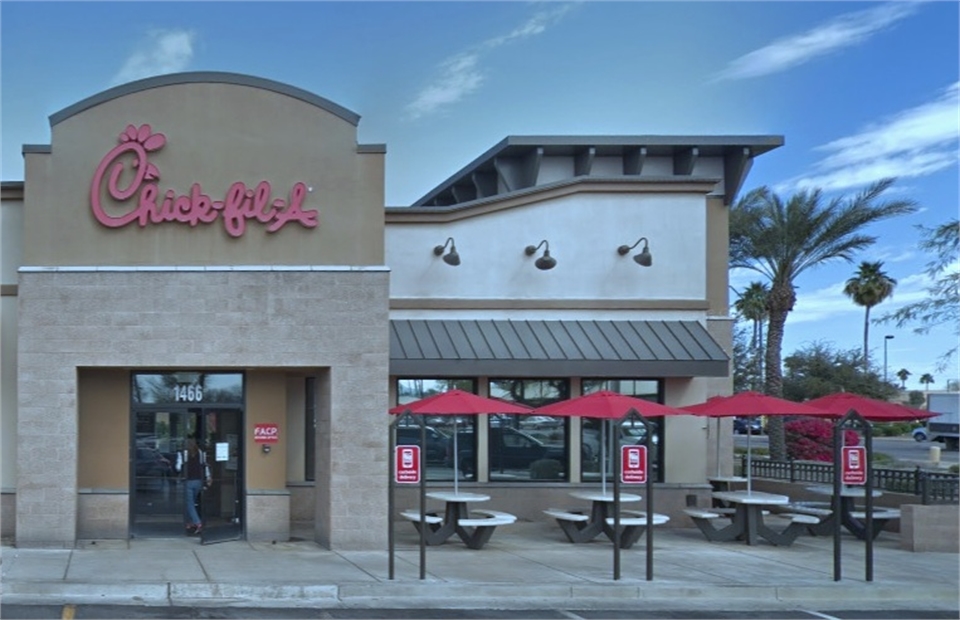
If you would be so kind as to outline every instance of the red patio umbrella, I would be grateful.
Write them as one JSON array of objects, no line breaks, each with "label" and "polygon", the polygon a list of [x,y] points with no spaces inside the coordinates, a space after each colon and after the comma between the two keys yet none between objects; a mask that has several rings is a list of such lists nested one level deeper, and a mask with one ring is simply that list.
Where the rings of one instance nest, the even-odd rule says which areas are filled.
[{"label": "red patio umbrella", "polygon": [[[528,414],[532,412],[531,407],[498,399],[479,396],[459,389],[452,389],[415,401],[390,408],[389,413],[398,415],[406,413],[421,415],[454,415],[452,416],[487,414]],[[453,443],[454,451],[454,491],[458,491],[458,469],[457,422],[455,418],[454,423]]]},{"label": "red patio umbrella", "polygon": [[[661,417],[669,415],[688,415],[689,412],[656,403],[648,400],[604,390],[535,408],[532,413],[540,415],[568,417],[585,417],[606,420],[619,420],[634,412],[644,417]],[[603,434],[604,426],[601,426],[601,476],[603,492],[606,493],[605,440]]]},{"label": "red patio umbrella", "polygon": [[[687,412],[697,415],[712,417],[726,417],[741,416],[750,417],[764,415],[795,415],[836,417],[835,415],[820,408],[816,408],[809,403],[799,403],[752,391],[747,391],[728,396],[716,396],[703,403],[683,407]],[[751,434],[748,430],[747,437],[747,487],[749,492],[751,487],[750,464],[751,460],[750,441]],[[719,432],[717,436],[718,470],[719,474]]]},{"label": "red patio umbrella", "polygon": [[934,417],[935,413],[895,403],[874,399],[864,396],[851,393],[838,393],[807,401],[805,404],[827,411],[838,417],[842,417],[852,410],[857,412],[863,418],[872,422],[888,422],[909,421]]}]

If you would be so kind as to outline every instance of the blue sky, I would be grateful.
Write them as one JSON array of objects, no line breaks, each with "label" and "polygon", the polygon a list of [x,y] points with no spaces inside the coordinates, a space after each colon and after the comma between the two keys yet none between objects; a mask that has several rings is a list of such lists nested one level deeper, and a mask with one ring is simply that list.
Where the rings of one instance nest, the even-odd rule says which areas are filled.
[{"label": "blue sky", "polygon": [[[872,310],[876,317],[924,297],[926,255],[917,252],[918,225],[934,226],[958,215],[960,5],[956,2],[890,3],[858,2],[386,2],[123,2],[5,2],[0,3],[0,86],[2,90],[2,180],[23,180],[21,145],[49,143],[48,115],[111,86],[148,76],[181,71],[231,71],[281,81],[321,95],[361,115],[359,141],[387,144],[386,199],[389,206],[407,206],[509,134],[776,134],[785,136],[785,146],[757,159],[742,191],[766,184],[785,196],[804,188],[820,187],[831,196],[854,193],[883,176],[899,177],[891,197],[913,197],[921,207],[917,214],[882,223],[867,231],[879,240],[852,263],[829,264],[799,277],[799,300],[786,325],[784,354],[818,340],[844,349],[861,347],[863,312],[840,292],[860,260],[884,261],[884,270],[899,282],[892,299]],[[884,334],[895,335],[888,345],[889,375],[904,367],[913,373],[906,387],[921,388],[917,380],[925,371],[935,376],[934,390],[959,375],[956,358],[945,371],[936,371],[936,357],[957,341],[952,329],[942,327],[923,337],[887,324],[871,326],[871,357],[882,367]],[[740,289],[756,278],[751,273],[734,273],[731,284]]]}]

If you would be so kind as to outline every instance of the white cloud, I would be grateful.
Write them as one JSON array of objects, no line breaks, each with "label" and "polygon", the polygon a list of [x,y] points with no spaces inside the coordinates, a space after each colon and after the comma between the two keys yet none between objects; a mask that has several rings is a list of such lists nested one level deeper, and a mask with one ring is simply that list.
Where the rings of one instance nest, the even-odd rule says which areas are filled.
[{"label": "white cloud", "polygon": [[900,112],[868,126],[858,133],[837,139],[816,148],[828,154],[815,164],[813,172],[786,181],[775,188],[778,192],[806,189],[820,188],[826,192],[836,192],[865,186],[886,177],[896,177],[900,179],[921,177],[957,165],[958,161],[957,143],[960,138],[960,95],[960,81],[949,86],[934,100]]},{"label": "white cloud", "polygon": [[193,44],[196,34],[185,30],[156,30],[149,33],[139,47],[125,62],[123,66],[111,81],[114,85],[153,76],[183,71],[189,64],[193,56]]},{"label": "white cloud", "polygon": [[843,14],[802,33],[781,38],[766,46],[751,52],[734,60],[716,76],[715,80],[754,78],[783,71],[845,48],[860,44],[889,26],[915,12],[917,2],[885,4],[871,9]]},{"label": "white cloud", "polygon": [[[864,315],[864,308],[855,304],[843,291],[845,280],[810,292],[798,289],[795,307],[788,317],[788,324],[794,324],[825,321],[852,314]],[[894,311],[904,305],[921,301],[928,296],[926,288],[931,282],[925,274],[914,274],[899,279],[893,295],[882,303],[874,307],[871,314],[873,318]]]},{"label": "white cloud", "polygon": [[480,88],[484,80],[484,76],[480,63],[485,54],[506,44],[541,34],[548,28],[556,23],[576,5],[572,3],[565,3],[538,12],[519,27],[506,34],[488,39],[471,50],[459,53],[441,63],[438,77],[420,91],[412,102],[406,106],[408,117],[415,119],[433,113],[443,107],[457,102]]}]

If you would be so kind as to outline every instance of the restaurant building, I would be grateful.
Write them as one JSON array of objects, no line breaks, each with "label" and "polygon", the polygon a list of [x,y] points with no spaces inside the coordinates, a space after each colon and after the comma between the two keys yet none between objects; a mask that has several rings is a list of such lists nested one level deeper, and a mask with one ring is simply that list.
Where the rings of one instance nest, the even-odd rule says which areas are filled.
[{"label": "restaurant building", "polygon": [[[533,405],[607,388],[679,407],[730,392],[731,319],[728,312],[727,213],[755,157],[783,144],[781,136],[509,136],[408,207],[384,206],[385,144],[357,144],[358,114],[293,86],[244,75],[202,72],[159,76],[112,88],[51,115],[50,145],[24,145],[24,181],[3,183],[0,215],[2,318],[2,529],[19,546],[74,546],[79,539],[183,536],[183,496],[174,463],[188,436],[201,440],[215,481],[201,497],[205,523],[224,537],[285,541],[294,528],[308,528],[317,542],[334,549],[383,548],[387,539],[389,408],[452,386]],[[457,419],[464,453],[450,457],[451,420],[428,420],[428,480],[482,487],[502,506],[530,520],[575,486],[595,484],[600,473],[597,427],[588,420],[484,416]],[[682,504],[684,492],[703,486],[715,454],[716,425],[691,415],[658,420],[652,464],[664,511]]]}]

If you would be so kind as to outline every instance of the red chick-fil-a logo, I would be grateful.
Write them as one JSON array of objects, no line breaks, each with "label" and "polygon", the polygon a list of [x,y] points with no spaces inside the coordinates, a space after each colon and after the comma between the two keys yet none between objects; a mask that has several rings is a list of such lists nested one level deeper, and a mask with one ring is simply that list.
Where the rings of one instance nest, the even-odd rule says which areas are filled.
[{"label": "red chick-fil-a logo", "polygon": [[[156,182],[160,176],[158,168],[150,162],[148,154],[160,150],[167,142],[163,133],[153,133],[150,125],[145,124],[137,128],[130,124],[119,136],[119,145],[110,150],[102,159],[93,176],[90,192],[91,207],[96,220],[106,227],[119,228],[135,222],[142,228],[150,223],[177,222],[195,227],[199,224],[211,224],[221,217],[226,232],[234,238],[244,235],[248,219],[267,224],[267,232],[275,232],[290,222],[296,222],[307,228],[318,226],[318,214],[316,210],[305,210],[301,208],[308,191],[307,186],[301,182],[294,183],[288,198],[273,198],[270,182],[262,181],[252,188],[239,181],[232,184],[226,192],[223,200],[212,200],[197,182],[192,185],[189,194],[179,195],[172,189],[161,192]],[[105,211],[102,199],[104,189],[111,198],[120,204],[135,199],[135,206],[123,215],[111,215]],[[132,180],[122,188],[120,178],[126,170],[127,161],[134,171]]]}]

